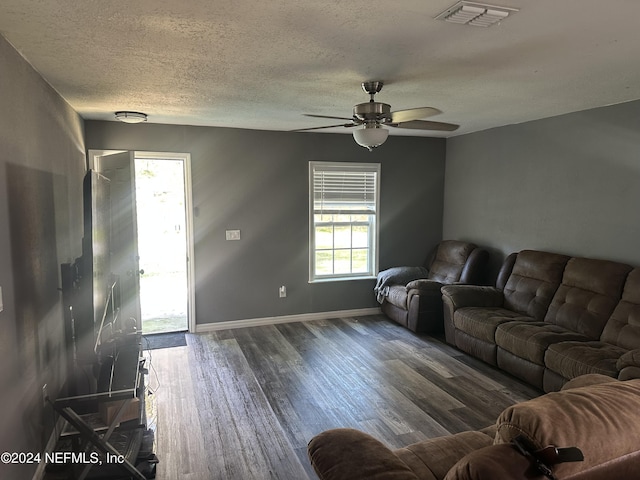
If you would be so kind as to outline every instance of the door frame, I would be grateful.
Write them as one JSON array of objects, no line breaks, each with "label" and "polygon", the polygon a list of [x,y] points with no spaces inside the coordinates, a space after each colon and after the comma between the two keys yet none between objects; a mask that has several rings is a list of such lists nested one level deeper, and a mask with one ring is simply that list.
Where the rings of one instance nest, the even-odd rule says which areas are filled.
[{"label": "door frame", "polygon": [[[185,153],[132,150],[133,159],[140,158],[179,160],[183,160],[183,167],[185,194],[185,210],[187,253],[186,263],[188,287],[187,292],[188,296],[187,300],[188,332],[195,332],[197,323],[196,320],[195,297],[195,259],[194,247],[195,241],[193,225],[194,224],[191,165],[191,153]],[[87,167],[90,169],[96,169],[96,158],[110,154],[121,153],[128,150],[106,150],[90,149],[87,153]]]}]

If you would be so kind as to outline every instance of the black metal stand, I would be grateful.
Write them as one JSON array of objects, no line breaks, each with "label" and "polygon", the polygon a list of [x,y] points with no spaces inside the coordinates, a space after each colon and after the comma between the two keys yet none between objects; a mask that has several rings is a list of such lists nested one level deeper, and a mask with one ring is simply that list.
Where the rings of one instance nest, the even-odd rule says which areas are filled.
[{"label": "black metal stand", "polygon": [[[128,429],[133,430],[146,427],[144,419],[144,391],[141,370],[141,334],[136,333],[117,337],[112,346],[113,357],[103,363],[98,381],[98,392],[94,394],[80,395],[57,399],[53,404],[53,409],[68,422],[70,428],[66,428],[61,436],[71,436],[74,442],[74,450],[83,451],[87,457],[95,450],[101,452],[106,458],[116,459],[109,465],[115,465],[131,478],[138,480],[147,479],[132,462],[123,456],[109,441],[116,429]],[[136,419],[122,422],[124,414],[129,411],[132,403],[136,399],[140,400]],[[101,462],[87,462],[78,476],[78,480],[84,480],[92,468],[99,466]],[[107,424],[103,415],[98,414],[99,405],[105,406],[107,401],[112,408]]]}]

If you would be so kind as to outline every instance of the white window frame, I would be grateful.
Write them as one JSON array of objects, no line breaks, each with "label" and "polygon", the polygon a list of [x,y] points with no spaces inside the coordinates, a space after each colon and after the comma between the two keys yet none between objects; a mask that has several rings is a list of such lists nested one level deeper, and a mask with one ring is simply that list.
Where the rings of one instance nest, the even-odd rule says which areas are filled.
[{"label": "white window frame", "polygon": [[[381,165],[376,163],[336,162],[311,161],[309,167],[309,283],[316,282],[375,278],[378,270],[379,209]],[[357,272],[322,274],[316,274],[316,214],[324,211],[328,214],[343,215],[349,214],[370,215],[370,221],[365,222],[369,227],[368,251],[369,249],[367,272]],[[315,175],[323,172],[354,173],[374,173],[374,192],[367,193],[362,205],[352,204],[343,209],[334,205],[327,206],[317,195],[318,191],[314,185]],[[359,223],[352,220],[348,222],[340,222],[330,221],[326,224],[356,225]],[[356,188],[362,188],[364,193],[365,187],[364,182]],[[348,250],[358,249],[356,247],[350,246]],[[334,245],[332,250],[338,250]],[[370,182],[366,188],[370,187]]]}]

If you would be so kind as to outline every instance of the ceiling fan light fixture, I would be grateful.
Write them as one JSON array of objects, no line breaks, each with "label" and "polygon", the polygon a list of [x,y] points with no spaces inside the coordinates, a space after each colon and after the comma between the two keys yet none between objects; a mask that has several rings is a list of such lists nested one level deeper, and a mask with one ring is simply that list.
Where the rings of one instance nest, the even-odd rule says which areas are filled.
[{"label": "ceiling fan light fixture", "polygon": [[363,129],[357,129],[353,131],[353,137],[357,144],[372,151],[372,149],[381,145],[386,141],[390,131],[377,125],[365,124]]},{"label": "ceiling fan light fixture", "polygon": [[143,113],[139,112],[127,111],[119,111],[115,113],[116,119],[125,123],[131,123],[129,124],[137,123],[141,123],[147,121],[147,115]]},{"label": "ceiling fan light fixture", "polygon": [[382,81],[362,82],[362,89],[370,96],[370,101],[353,106],[353,114],[351,118],[322,115],[303,114],[312,117],[333,119],[350,122],[340,124],[298,129],[292,131],[308,131],[341,127],[351,128],[356,127],[363,127],[353,131],[353,137],[357,144],[366,148],[370,151],[384,143],[388,137],[389,131],[381,127],[386,126],[394,128],[421,130],[430,130],[447,132],[456,130],[459,126],[454,124],[421,120],[443,112],[433,107],[419,107],[408,109],[391,111],[391,105],[375,101],[374,95],[380,91],[383,85]]}]

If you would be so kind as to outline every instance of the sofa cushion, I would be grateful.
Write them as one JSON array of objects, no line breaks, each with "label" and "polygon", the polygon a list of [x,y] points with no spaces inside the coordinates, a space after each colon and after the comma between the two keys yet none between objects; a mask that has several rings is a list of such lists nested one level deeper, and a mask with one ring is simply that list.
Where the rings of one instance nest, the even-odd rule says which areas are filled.
[{"label": "sofa cushion", "polygon": [[538,320],[542,320],[554,294],[561,281],[563,271],[569,257],[552,253],[528,250],[518,252],[513,268],[504,288],[504,306],[508,309],[534,318]]},{"label": "sofa cushion", "polygon": [[620,299],[624,284],[631,267],[624,264],[603,260],[580,258],[571,258],[566,266],[561,284],[553,298],[544,320],[572,331],[584,334],[592,340],[598,340],[603,332],[604,326]]},{"label": "sofa cushion", "polygon": [[471,336],[490,343],[495,343],[495,332],[497,327],[506,322],[510,322],[515,320],[528,321],[533,321],[533,318],[524,316],[515,312],[498,307],[464,307],[455,311],[454,316],[454,324],[456,328]]},{"label": "sofa cushion", "polygon": [[565,478],[577,472],[592,468],[636,451],[638,442],[631,440],[640,438],[640,423],[637,418],[640,407],[640,380],[632,380],[624,382],[615,382],[570,389],[552,393],[508,407],[498,418],[495,444],[509,443],[515,437],[522,434],[529,438],[538,449],[550,445],[555,445],[559,447],[576,446],[581,449],[584,455],[584,462],[558,464],[554,471],[559,478]]},{"label": "sofa cushion", "polygon": [[518,321],[505,323],[498,326],[495,335],[495,343],[501,348],[519,357],[527,360],[539,365],[544,365],[544,356],[549,344],[573,340],[589,341],[590,339],[584,335],[568,330],[560,326],[551,324],[544,322],[522,322]]},{"label": "sofa cushion", "polygon": [[429,273],[428,278],[444,284],[449,284],[459,281],[463,270],[471,252],[477,248],[475,244],[453,240],[444,240],[438,246],[434,258],[429,267]]},{"label": "sofa cushion", "polygon": [[583,375],[595,373],[614,377],[618,375],[617,360],[626,352],[622,348],[599,341],[578,342],[570,341],[550,345],[545,354],[544,363],[547,368],[557,373],[566,379],[572,379]]},{"label": "sofa cushion", "polygon": [[635,268],[628,275],[624,288],[621,299],[606,324],[602,333],[601,340],[608,343],[622,347],[628,350],[640,348],[640,268]]},{"label": "sofa cushion", "polygon": [[619,381],[606,375],[598,374],[587,374],[575,378],[568,381],[562,386],[561,390],[565,390],[600,384],[605,383],[610,383]]},{"label": "sofa cushion", "polygon": [[453,435],[425,440],[394,451],[397,456],[420,478],[431,478],[442,479],[458,460],[473,451],[493,444],[494,437],[485,434],[479,431],[468,431]]}]

